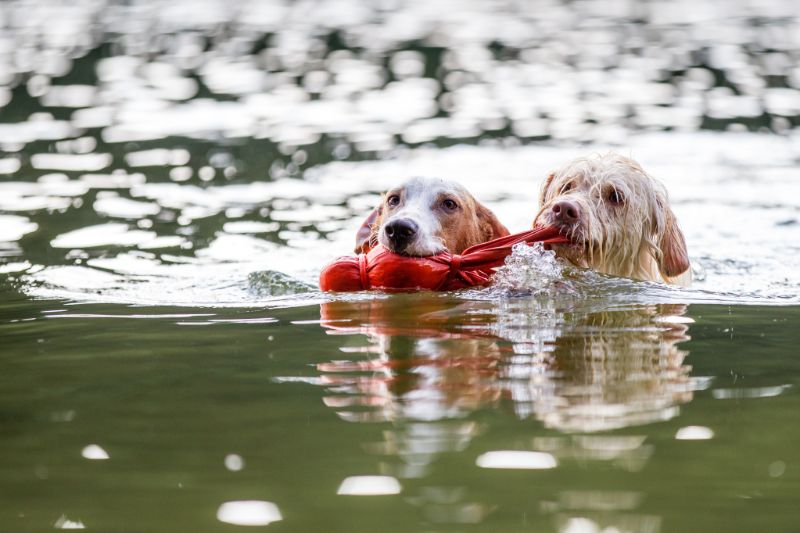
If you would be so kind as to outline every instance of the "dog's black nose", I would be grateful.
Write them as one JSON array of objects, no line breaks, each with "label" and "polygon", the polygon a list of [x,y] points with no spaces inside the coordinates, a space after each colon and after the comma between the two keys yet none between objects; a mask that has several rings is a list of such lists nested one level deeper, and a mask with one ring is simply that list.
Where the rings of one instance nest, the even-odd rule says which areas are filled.
[{"label": "dog's black nose", "polygon": [[387,223],[384,229],[385,234],[399,252],[414,239],[418,231],[419,227],[413,220],[407,219],[400,219]]},{"label": "dog's black nose", "polygon": [[566,224],[573,224],[580,219],[580,207],[575,203],[567,200],[563,200],[554,204],[551,209],[554,215],[556,221]]}]

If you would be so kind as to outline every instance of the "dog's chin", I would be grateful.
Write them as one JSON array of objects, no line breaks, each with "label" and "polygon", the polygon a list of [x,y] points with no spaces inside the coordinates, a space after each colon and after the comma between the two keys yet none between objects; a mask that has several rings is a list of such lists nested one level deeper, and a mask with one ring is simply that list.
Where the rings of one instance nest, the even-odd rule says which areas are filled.
[{"label": "dog's chin", "polygon": [[546,248],[555,252],[556,257],[563,259],[576,266],[586,268],[590,266],[590,261],[592,245],[591,242],[578,238],[574,238],[568,243],[546,245]]},{"label": "dog's chin", "polygon": [[413,246],[407,247],[403,249],[397,249],[388,245],[387,249],[396,254],[409,257],[428,257],[436,255],[441,253],[445,251],[444,249],[419,249]]},{"label": "dog's chin", "polygon": [[395,254],[410,257],[429,257],[447,251],[443,248],[434,246],[428,246],[414,242],[402,247],[398,247],[393,243],[387,239],[379,239],[379,243],[386,249]]}]

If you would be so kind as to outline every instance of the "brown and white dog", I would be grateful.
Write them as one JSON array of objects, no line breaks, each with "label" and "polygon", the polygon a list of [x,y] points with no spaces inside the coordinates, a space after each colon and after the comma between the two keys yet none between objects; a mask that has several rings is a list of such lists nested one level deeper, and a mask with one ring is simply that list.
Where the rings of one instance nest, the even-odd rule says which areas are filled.
[{"label": "brown and white dog", "polygon": [[548,176],[542,187],[539,212],[534,221],[534,225],[556,225],[571,239],[571,243],[551,246],[557,255],[577,266],[596,270],[603,273],[641,280],[658,281],[687,286],[692,279],[685,241],[676,219],[668,204],[668,198],[664,186],[645,172],[639,164],[631,159],[614,153],[608,153],[575,160]]},{"label": "brown and white dog", "polygon": [[481,204],[460,184],[447,180],[431,178],[413,178],[387,192],[382,201],[371,213],[358,231],[356,242],[356,253],[365,253],[378,244],[397,254],[422,257],[434,255],[446,251],[457,255],[471,246],[508,235],[509,231],[499,221],[492,211]]}]

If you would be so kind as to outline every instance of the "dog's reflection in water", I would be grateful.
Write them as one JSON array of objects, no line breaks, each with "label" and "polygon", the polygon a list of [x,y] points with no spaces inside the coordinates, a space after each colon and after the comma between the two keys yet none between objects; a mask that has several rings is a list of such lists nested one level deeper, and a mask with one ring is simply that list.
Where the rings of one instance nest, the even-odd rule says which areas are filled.
[{"label": "dog's reflection in water", "polygon": [[[360,346],[344,346],[340,349],[351,357],[346,360],[338,359],[319,365],[322,380],[330,393],[323,399],[342,419],[353,422],[392,422],[393,428],[384,432],[384,441],[367,445],[370,450],[379,454],[400,459],[400,463],[392,466],[392,474],[401,477],[423,477],[427,472],[428,466],[438,454],[464,450],[478,430],[478,424],[468,419],[469,415],[482,407],[498,404],[502,391],[497,385],[498,366],[501,360],[501,347],[490,332],[463,332],[449,319],[437,314],[458,304],[434,297],[417,299],[403,296],[388,299],[353,302],[335,302],[322,305],[322,323],[329,333],[345,335],[348,341]],[[363,335],[367,336],[369,344],[363,347]]]},{"label": "dog's reflection in water", "polygon": [[516,355],[506,359],[499,374],[512,401],[513,408],[520,417],[535,416],[547,427],[570,432],[592,432],[629,427],[672,418],[678,414],[679,405],[692,399],[689,369],[684,363],[687,352],[677,346],[688,339],[684,305],[652,305],[612,311],[605,310],[561,313],[554,309],[551,314],[542,312],[542,300],[509,300],[498,307],[493,329],[500,338],[512,340]]},{"label": "dog's reflection in water", "polygon": [[595,432],[665,420],[676,416],[679,405],[692,399],[685,354],[677,345],[688,339],[684,305],[651,305],[612,310],[572,309],[568,311],[547,299],[513,299],[497,302],[465,302],[444,297],[404,295],[359,302],[331,302],[323,305],[322,325],[331,333],[345,335],[364,334],[371,345],[341,348],[355,356],[347,360],[339,359],[320,365],[324,381],[338,393],[326,399],[345,419],[367,421],[449,420],[463,418],[479,408],[493,407],[508,402],[519,417],[535,416],[549,428],[572,432]]},{"label": "dog's reflection in water", "polygon": [[[400,295],[358,302],[334,302],[323,304],[322,323],[329,333],[345,335],[347,360],[336,359],[318,367],[330,394],[324,400],[344,420],[393,422],[382,442],[369,444],[369,451],[396,458],[383,463],[389,474],[404,478],[425,477],[433,460],[442,453],[463,451],[478,432],[492,429],[475,422],[471,414],[485,409],[512,410],[518,418],[539,420],[547,429],[532,445],[564,461],[598,459],[632,470],[641,468],[649,455],[643,436],[603,436],[599,432],[647,424],[676,417],[680,405],[692,399],[692,386],[684,360],[687,354],[678,344],[688,339],[684,305],[641,305],[622,309],[592,308],[589,302],[567,302],[535,297],[495,301],[465,301],[443,295]],[[476,503],[465,504],[457,499],[442,521],[477,521],[489,509]],[[453,500],[452,494],[432,491],[422,507],[444,509],[438,499]],[[365,347],[362,334],[370,341]]]},{"label": "dog's reflection in water", "polygon": [[[369,340],[370,346],[358,348],[342,347],[343,352],[367,352],[369,357],[332,361],[319,366],[325,382],[336,385],[335,391],[343,394],[326,397],[326,403],[346,408],[337,410],[342,418],[353,421],[381,421],[448,420],[464,418],[476,409],[498,402],[501,392],[497,383],[498,369],[501,359],[501,347],[490,331],[459,331],[471,318],[466,316],[457,324],[441,313],[453,307],[454,302],[437,298],[416,299],[402,296],[394,298],[356,302],[337,302],[322,304],[322,323],[332,334],[365,334]],[[355,406],[365,406],[369,409],[350,409]]]}]

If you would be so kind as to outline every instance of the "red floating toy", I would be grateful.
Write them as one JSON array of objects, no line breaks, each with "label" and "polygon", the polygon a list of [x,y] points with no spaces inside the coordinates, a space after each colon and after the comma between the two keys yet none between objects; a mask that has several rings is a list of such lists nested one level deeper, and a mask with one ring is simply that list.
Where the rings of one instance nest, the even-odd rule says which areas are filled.
[{"label": "red floating toy", "polygon": [[458,256],[447,252],[427,257],[413,257],[398,255],[379,245],[366,254],[340,257],[325,267],[320,274],[320,288],[324,291],[346,292],[376,289],[399,290],[415,289],[445,291],[488,285],[494,273],[493,269],[502,265],[515,244],[541,242],[547,244],[568,243],[568,239],[553,227],[539,227],[528,231],[503,237],[468,248]]}]

